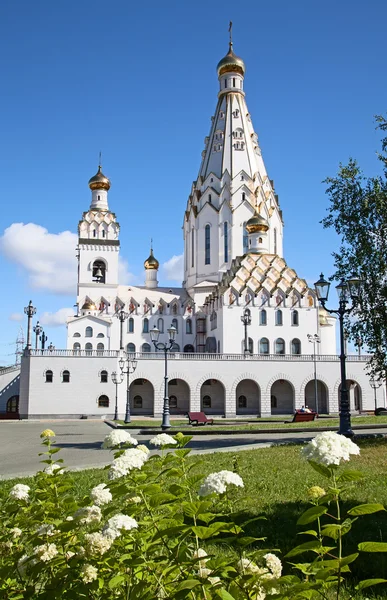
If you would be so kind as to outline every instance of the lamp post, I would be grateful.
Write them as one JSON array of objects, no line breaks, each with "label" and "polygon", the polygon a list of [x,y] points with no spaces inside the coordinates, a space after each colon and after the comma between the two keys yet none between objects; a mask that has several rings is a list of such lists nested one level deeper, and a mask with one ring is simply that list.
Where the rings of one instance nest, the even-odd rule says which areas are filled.
[{"label": "lamp post", "polygon": [[33,328],[33,330],[35,334],[35,348],[37,351],[38,347],[39,337],[42,331],[42,328],[38,320],[36,324]]},{"label": "lamp post", "polygon": [[320,338],[318,334],[308,334],[307,337],[309,342],[313,344],[313,351],[314,373],[314,381],[315,403],[315,410],[317,414],[319,413],[318,402],[318,387],[317,383],[316,362],[316,343],[320,343]]},{"label": "lamp post", "polygon": [[375,413],[376,415],[377,403],[377,389],[379,389],[381,387],[382,383],[380,380],[376,380],[374,376],[373,375],[370,379],[370,385],[371,387],[374,391],[374,397]]},{"label": "lamp post", "polygon": [[120,350],[123,350],[123,327],[125,320],[129,318],[129,313],[125,311],[123,307],[120,310],[115,313],[115,316],[119,319],[120,323]]},{"label": "lamp post", "polygon": [[[351,428],[351,423],[349,399],[346,381],[346,361],[344,331],[344,315],[351,312],[358,300],[362,285],[362,280],[353,275],[346,280],[342,279],[336,287],[339,297],[339,308],[336,310],[329,309],[325,306],[329,295],[330,282],[326,281],[321,272],[320,278],[315,284],[315,288],[318,300],[326,311],[331,314],[336,314],[339,316],[340,338],[340,360],[341,380],[340,403],[340,424],[338,433],[347,437],[353,437],[354,434]],[[350,298],[352,301],[352,306],[346,308]]]},{"label": "lamp post", "polygon": [[[130,378],[130,374],[134,373],[137,367],[137,360],[133,359],[132,360],[128,354],[125,357],[121,356],[119,360],[119,366],[121,371],[121,375],[127,375],[127,382],[126,403],[125,416],[124,423],[131,423],[130,406],[130,388],[129,384]],[[124,368],[126,363],[126,369]]]},{"label": "lamp post", "polygon": [[48,339],[47,334],[46,336],[42,328],[41,334],[39,340],[40,338],[41,344],[41,346],[42,354],[45,348],[45,343]]},{"label": "lamp post", "polygon": [[117,421],[118,419],[118,385],[122,383],[124,378],[122,373],[117,373],[115,370],[111,375],[112,381],[115,385],[115,405],[114,420]]},{"label": "lamp post", "polygon": [[241,320],[244,326],[244,354],[246,357],[248,353],[249,355],[248,338],[247,327],[251,325],[251,313],[249,309],[245,308],[242,317],[241,315]]},{"label": "lamp post", "polygon": [[167,357],[168,352],[172,350],[177,330],[173,325],[167,330],[169,338],[168,343],[158,342],[160,332],[156,326],[150,332],[151,339],[156,349],[164,351],[164,363],[165,367],[164,374],[164,398],[163,409],[162,424],[161,426],[164,431],[171,427],[170,420],[169,400],[168,391]]},{"label": "lamp post", "polygon": [[24,312],[27,316],[28,321],[27,332],[27,343],[26,347],[27,351],[31,350],[31,332],[32,318],[36,313],[36,308],[32,306],[32,302],[31,299],[28,305],[28,306],[24,308]]}]

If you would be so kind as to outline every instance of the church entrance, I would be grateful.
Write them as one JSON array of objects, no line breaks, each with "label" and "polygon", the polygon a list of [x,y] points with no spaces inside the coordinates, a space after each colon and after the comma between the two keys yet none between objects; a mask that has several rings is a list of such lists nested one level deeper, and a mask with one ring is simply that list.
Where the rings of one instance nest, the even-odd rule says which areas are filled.
[{"label": "church entrance", "polygon": [[294,403],[294,392],[293,387],[288,381],[280,379],[276,381],[271,388],[271,415],[293,414],[295,412]]},{"label": "church entrance", "polygon": [[154,389],[152,384],[147,379],[135,379],[130,386],[130,397],[131,413],[134,415],[154,415]]},{"label": "church entrance", "polygon": [[190,409],[190,389],[188,385],[184,380],[178,379],[171,379],[168,383],[168,390],[169,400],[170,414],[176,414],[185,415]]},{"label": "church entrance", "polygon": [[315,399],[315,384],[314,379],[308,382],[305,388],[305,392],[304,405],[307,406],[311,410],[320,414],[328,414],[328,391],[326,385],[321,381],[317,379],[317,388],[318,410],[317,409]]},{"label": "church entrance", "polygon": [[225,390],[223,384],[219,381],[215,379],[210,379],[205,381],[201,388],[201,411],[205,412],[208,415],[225,415]]},{"label": "church entrance", "polygon": [[237,385],[236,392],[236,415],[249,415],[260,416],[260,389],[256,382],[252,380],[247,379],[242,381]]}]

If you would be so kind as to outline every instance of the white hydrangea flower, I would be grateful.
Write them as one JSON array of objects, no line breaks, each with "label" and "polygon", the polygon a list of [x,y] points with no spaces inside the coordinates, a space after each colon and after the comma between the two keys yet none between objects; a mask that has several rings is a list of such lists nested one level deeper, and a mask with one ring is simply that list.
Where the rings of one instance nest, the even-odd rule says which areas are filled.
[{"label": "white hydrangea flower", "polygon": [[[255,563],[249,559],[247,558],[242,558],[238,561],[237,566],[237,570],[241,573],[261,573],[262,569]],[[266,572],[266,568],[262,571]]]},{"label": "white hydrangea flower", "polygon": [[131,470],[136,469],[141,469],[144,464],[148,459],[148,455],[142,451],[134,448],[130,448],[125,451],[121,456],[115,459],[112,463],[108,473],[109,480],[118,478],[127,475]]},{"label": "white hydrangea flower", "polygon": [[162,447],[168,445],[176,445],[177,441],[171,436],[167,434],[163,433],[161,433],[152,438],[149,442],[152,445],[158,447]]},{"label": "white hydrangea flower", "polygon": [[271,553],[267,553],[264,557],[267,566],[274,578],[278,578],[281,577],[282,573],[282,565],[281,561],[278,557]]},{"label": "white hydrangea flower", "polygon": [[125,530],[128,531],[134,528],[139,527],[137,521],[133,518],[123,514],[119,513],[109,519],[102,531],[103,535],[113,540],[121,535],[121,530]]},{"label": "white hydrangea flower", "polygon": [[95,533],[86,534],[85,537],[86,544],[86,548],[85,552],[93,556],[102,555],[109,550],[112,544],[113,540],[105,536],[99,532],[93,532]]},{"label": "white hydrangea flower", "polygon": [[66,551],[65,556],[67,560],[70,560],[74,555],[75,557],[75,552],[71,551]]},{"label": "white hydrangea flower", "polygon": [[128,500],[127,500],[129,503],[140,504],[142,501],[141,497],[137,496],[133,496],[133,497],[128,498]]},{"label": "white hydrangea flower", "polygon": [[193,553],[193,558],[196,559],[204,559],[198,561],[198,564],[201,569],[205,568],[206,563],[209,559],[205,557],[209,557],[208,556],[204,549],[200,548]]},{"label": "white hydrangea flower", "polygon": [[228,470],[224,470],[219,472],[208,475],[201,486],[198,492],[199,496],[206,496],[213,493],[221,494],[225,493],[229,485],[233,485],[239,487],[245,487],[242,478],[237,474]]},{"label": "white hydrangea flower", "polygon": [[10,490],[9,495],[10,497],[15,499],[28,501],[29,499],[29,494],[30,488],[28,485],[22,484],[17,484]]},{"label": "white hydrangea flower", "polygon": [[147,454],[149,454],[150,450],[143,444],[141,444],[137,446],[137,449],[142,451],[146,453]]},{"label": "white hydrangea flower", "polygon": [[59,474],[63,474],[63,470],[60,464],[56,463],[54,463],[50,465],[45,466],[44,473],[46,473],[48,475],[52,475],[57,471],[60,469]]},{"label": "white hydrangea flower", "polygon": [[135,438],[131,436],[131,434],[123,430],[115,429],[105,437],[103,442],[100,448],[106,449],[113,448],[119,446],[123,444],[129,444],[137,447],[138,442]]},{"label": "white hydrangea flower", "polygon": [[319,434],[302,449],[302,454],[306,459],[326,466],[335,465],[340,465],[341,461],[350,461],[350,455],[360,455],[360,448],[348,438],[345,437],[334,432],[324,432]]},{"label": "white hydrangea flower", "polygon": [[16,539],[22,535],[22,530],[20,528],[16,527],[15,527],[11,529],[10,532],[12,535],[13,539]]},{"label": "white hydrangea flower", "polygon": [[48,562],[54,558],[58,553],[58,550],[55,544],[51,543],[52,544],[44,544],[36,547],[34,553],[42,562]]},{"label": "white hydrangea flower", "polygon": [[98,573],[98,569],[93,566],[89,564],[84,564],[86,565],[83,565],[80,571],[81,577],[84,583],[90,583],[95,580],[97,579]]},{"label": "white hydrangea flower", "polygon": [[54,525],[50,524],[46,524],[44,523],[37,529],[36,533],[40,536],[41,536],[45,535],[50,536],[54,535],[55,530]]},{"label": "white hydrangea flower", "polygon": [[93,500],[97,506],[101,506],[109,503],[112,499],[112,495],[109,488],[107,487],[105,483],[101,483],[92,489],[90,495]]},{"label": "white hydrangea flower", "polygon": [[94,506],[89,506],[83,507],[77,510],[74,514],[74,519],[79,519],[80,523],[84,523],[89,524],[95,522],[100,522],[102,515],[100,507],[96,505],[92,505]]}]

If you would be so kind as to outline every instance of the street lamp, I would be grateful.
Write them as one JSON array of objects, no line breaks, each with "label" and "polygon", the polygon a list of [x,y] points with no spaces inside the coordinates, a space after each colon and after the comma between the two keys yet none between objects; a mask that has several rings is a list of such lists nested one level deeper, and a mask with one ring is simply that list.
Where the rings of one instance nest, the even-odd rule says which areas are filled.
[{"label": "street lamp", "polygon": [[38,345],[39,337],[43,329],[42,328],[38,320],[37,323],[33,328],[36,338],[35,339],[35,347],[36,351],[38,349]]},{"label": "street lamp", "polygon": [[111,375],[112,381],[115,385],[116,390],[115,395],[115,407],[114,420],[117,421],[118,419],[118,385],[122,383],[124,378],[123,374],[121,373],[117,373],[115,370]]},{"label": "street lamp", "polygon": [[319,413],[318,402],[318,387],[317,383],[316,362],[316,343],[320,343],[320,338],[318,334],[308,334],[307,337],[309,342],[313,344],[313,350],[314,372],[314,381],[315,403],[315,410],[317,414]]},{"label": "street lamp", "polygon": [[248,340],[247,327],[251,325],[251,313],[249,309],[245,308],[242,317],[241,315],[241,320],[244,326],[244,355],[247,356],[250,352],[249,353]]},{"label": "street lamp", "polygon": [[[127,354],[126,357],[122,356],[120,357],[119,362],[118,360],[122,377],[125,373],[127,376],[127,384],[126,405],[125,416],[124,423],[131,423],[130,406],[130,388],[129,384],[130,374],[134,373],[137,367],[137,360],[131,359],[129,354]],[[126,363],[126,369],[124,368]]]},{"label": "street lamp", "polygon": [[45,348],[45,344],[48,339],[47,334],[46,336],[42,328],[41,334],[39,340],[40,338],[41,344],[41,346],[42,354]]},{"label": "street lamp", "polygon": [[31,332],[32,318],[36,313],[36,308],[32,306],[32,302],[31,299],[28,305],[28,306],[24,308],[24,312],[27,316],[28,320],[27,333],[27,343],[26,347],[27,351],[31,350]]},{"label": "street lamp", "polygon": [[164,398],[163,411],[162,424],[161,426],[163,430],[167,430],[171,427],[170,418],[168,388],[167,361],[167,356],[169,351],[171,351],[175,343],[174,341],[177,332],[176,328],[172,326],[167,330],[169,338],[169,342],[167,343],[158,342],[159,337],[160,333],[159,329],[155,326],[150,332],[150,336],[156,350],[160,350],[164,351],[164,362],[165,366],[164,379]]},{"label": "street lamp", "polygon": [[125,311],[123,307],[120,310],[115,313],[115,316],[119,319],[120,323],[120,350],[123,350],[123,327],[125,320],[129,318],[129,313]]},{"label": "street lamp", "polygon": [[373,375],[370,379],[370,385],[371,387],[374,391],[374,397],[375,413],[376,415],[377,403],[377,389],[379,389],[381,387],[382,383],[379,379],[377,381]]},{"label": "street lamp", "polygon": [[[354,275],[346,280],[342,279],[336,287],[339,297],[339,308],[336,310],[331,310],[326,307],[330,286],[330,282],[326,281],[321,272],[320,278],[315,284],[316,295],[323,308],[330,314],[336,314],[339,316],[340,336],[340,359],[341,381],[340,404],[340,424],[338,433],[348,437],[353,437],[354,434],[351,428],[351,422],[349,400],[346,379],[346,361],[344,331],[344,315],[352,311],[358,300],[362,286],[362,280]],[[352,299],[352,306],[347,308],[348,301]]]}]

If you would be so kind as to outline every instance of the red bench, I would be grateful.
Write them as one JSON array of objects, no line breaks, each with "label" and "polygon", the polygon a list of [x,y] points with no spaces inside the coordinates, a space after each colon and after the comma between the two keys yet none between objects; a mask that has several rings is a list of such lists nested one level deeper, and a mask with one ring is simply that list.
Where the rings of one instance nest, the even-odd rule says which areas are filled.
[{"label": "red bench", "polygon": [[201,424],[206,425],[207,423],[212,425],[213,423],[213,419],[208,419],[204,412],[188,412],[186,416],[188,417],[190,426],[191,425],[197,425]]},{"label": "red bench", "polygon": [[317,415],[317,413],[313,412],[296,412],[294,415],[293,420],[290,422],[294,423],[297,422],[301,422],[314,421]]}]

